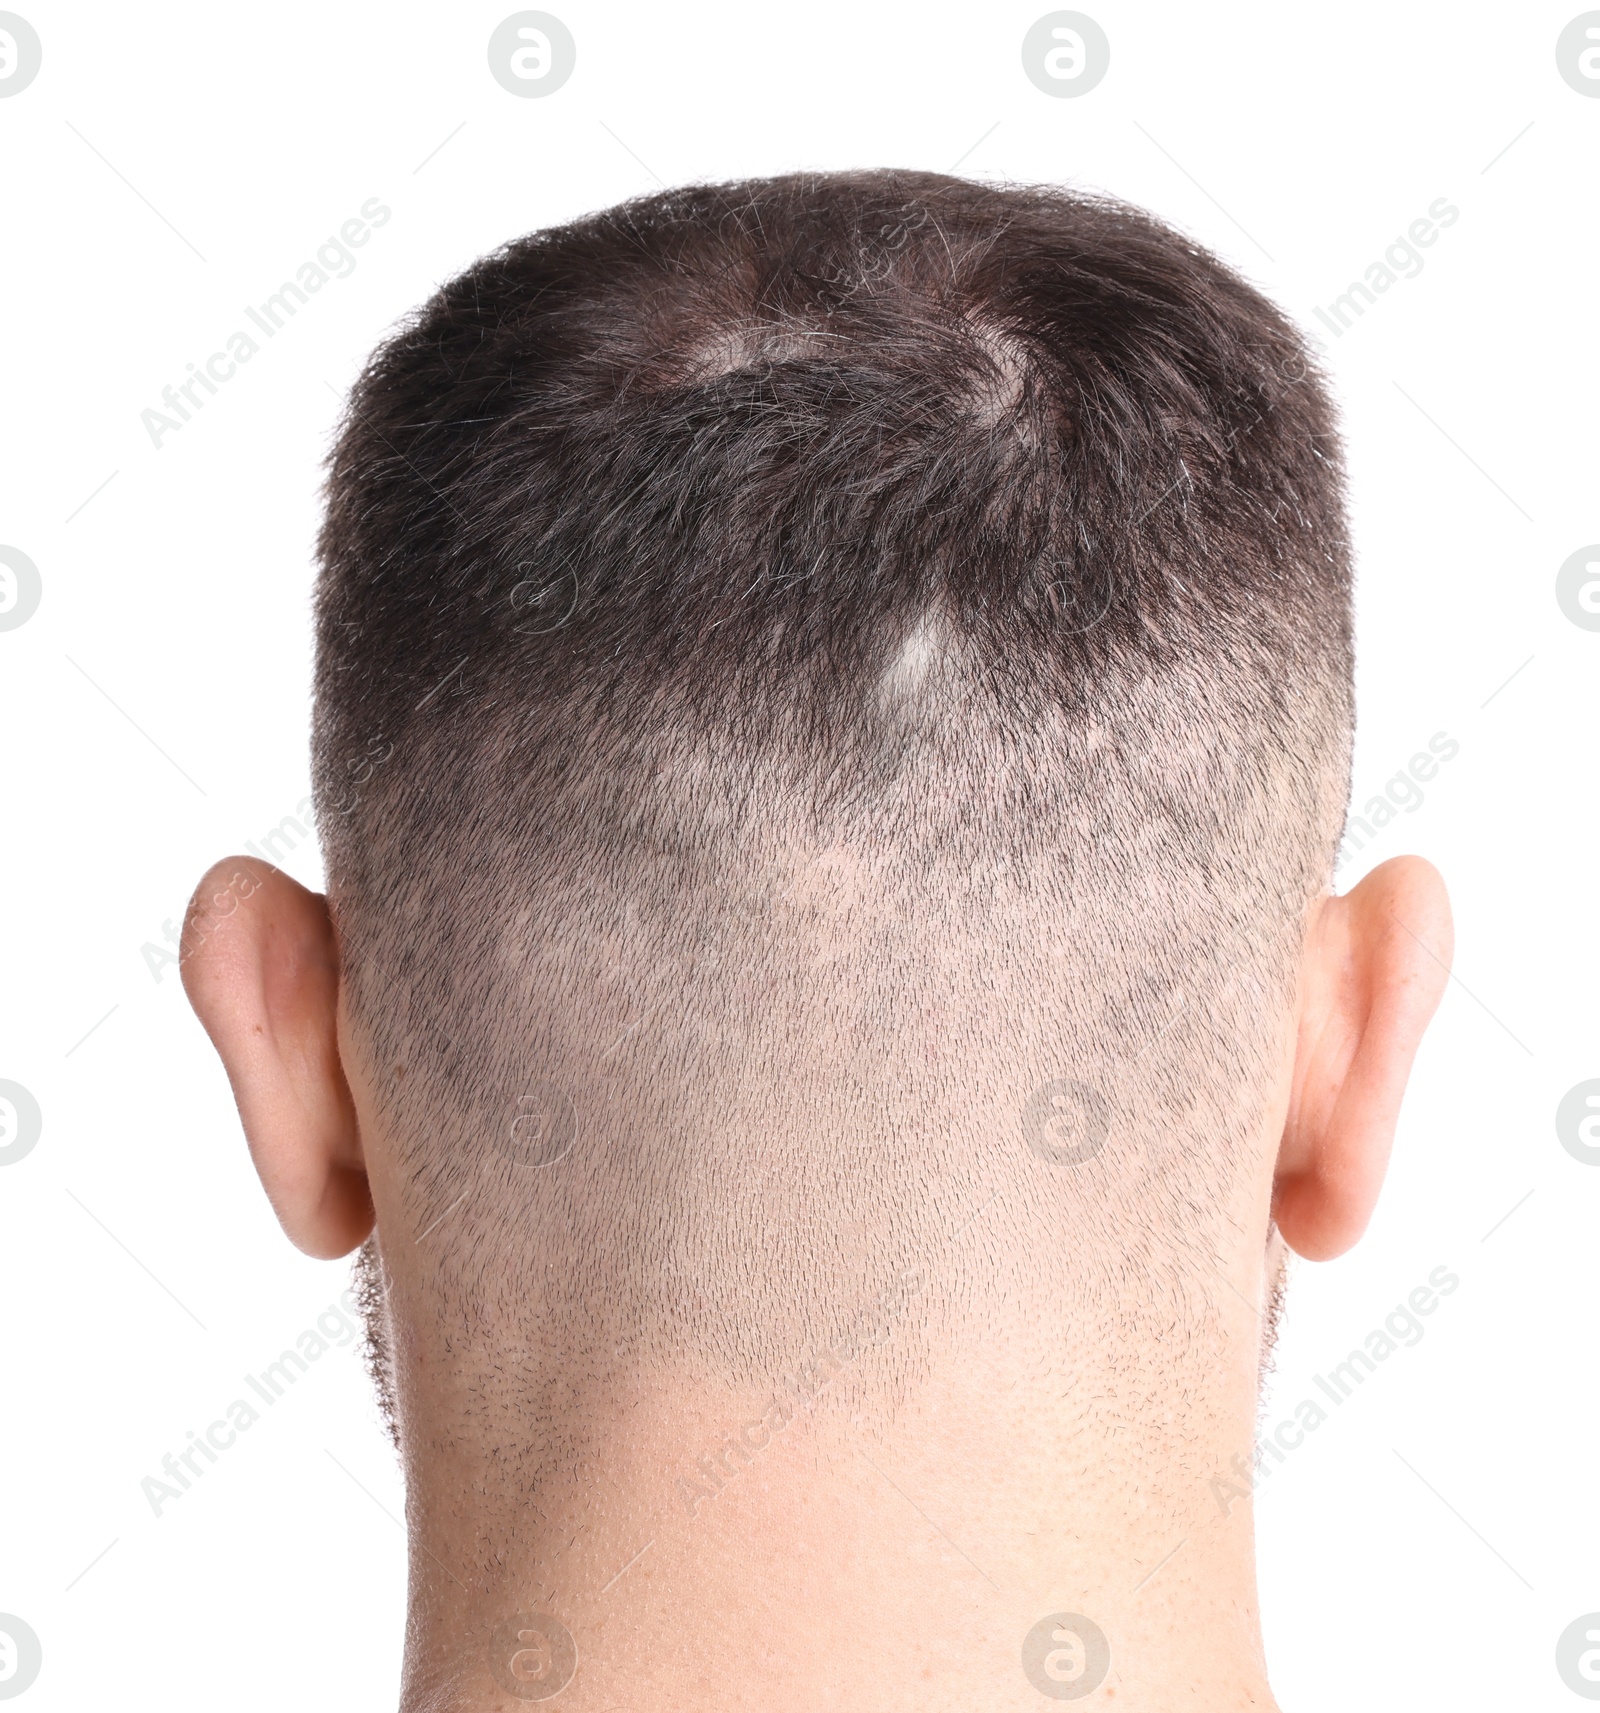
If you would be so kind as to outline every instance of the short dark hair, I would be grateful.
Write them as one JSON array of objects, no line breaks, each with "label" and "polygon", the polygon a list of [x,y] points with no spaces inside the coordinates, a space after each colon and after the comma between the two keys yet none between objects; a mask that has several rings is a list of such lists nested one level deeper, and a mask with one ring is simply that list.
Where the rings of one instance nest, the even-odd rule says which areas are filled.
[{"label": "short dark hair", "polygon": [[[861,1113],[878,1110],[872,1067],[889,1063],[914,992],[963,965],[1005,1013],[1016,1074],[988,1078],[1014,1139],[1032,1087],[1102,1088],[1114,1139],[1206,1110],[1210,1077],[1223,1130],[1245,1122],[1236,1091],[1265,1077],[1309,899],[1326,885],[1345,805],[1350,739],[1351,613],[1339,451],[1326,392],[1286,317],[1209,253],[1140,211],[1098,196],[886,171],[801,175],[667,191],[507,244],[446,285],[379,349],[356,385],[330,462],[319,605],[315,762],[320,822],[353,1015],[365,1035],[420,1227],[475,1181],[499,1186],[441,1267],[484,1294],[510,1240],[569,1241],[573,1324],[596,1312],[583,1284],[601,1249],[634,1284],[610,1294],[699,1344],[737,1353],[761,1287],[686,1185],[745,1170],[731,1146],[701,1165],[672,1080],[746,1090],[780,1062],[796,1018],[846,991]],[[891,1164],[836,1153],[793,1176],[833,1186],[827,1230],[778,1191],[779,1212],[739,1214],[761,1256],[827,1270],[829,1231],[878,1224],[887,1268],[928,1236]],[[529,1097],[574,1163],[567,1178],[493,1141]],[[1151,1176],[1151,1201],[1193,1207],[1216,1189],[1219,1162],[1176,1159]],[[742,1272],[736,1284],[667,1285],[711,1256]],[[613,1077],[628,1084],[626,1135],[606,1132]],[[1077,1195],[1115,1169],[1109,1148],[1078,1171]],[[1106,1068],[1141,1060],[1138,1099]],[[848,895],[811,886],[819,862]]]}]

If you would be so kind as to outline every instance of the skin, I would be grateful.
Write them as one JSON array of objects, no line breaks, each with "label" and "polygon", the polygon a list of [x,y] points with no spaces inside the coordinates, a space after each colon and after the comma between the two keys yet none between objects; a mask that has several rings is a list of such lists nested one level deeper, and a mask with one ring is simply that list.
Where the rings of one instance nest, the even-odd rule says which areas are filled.
[{"label": "skin", "polygon": [[[1380,1192],[1410,1066],[1446,982],[1453,935],[1444,884],[1429,863],[1401,856],[1309,911],[1296,999],[1245,1202],[1230,1211],[1237,1238],[1218,1258],[1226,1313],[1200,1349],[1102,1350],[1086,1339],[1064,1405],[1027,1315],[942,1366],[884,1434],[864,1433],[843,1409],[795,1420],[690,1515],[672,1490],[686,1447],[714,1446],[741,1423],[761,1419],[765,1398],[701,1397],[642,1381],[636,1395],[583,1398],[573,1432],[608,1478],[602,1498],[575,1473],[518,1498],[497,1485],[495,1449],[461,1432],[459,1356],[439,1349],[415,1242],[395,1243],[389,1287],[399,1364],[412,1568],[404,1706],[412,1712],[517,1706],[482,1666],[488,1637],[508,1614],[506,1587],[524,1590],[523,1610],[554,1610],[579,1639],[579,1670],[555,1704],[584,1713],[637,1703],[717,1709],[1037,1709],[1043,1698],[1018,1670],[1020,1638],[1050,1612],[1089,1613],[1114,1642],[1111,1671],[1082,1704],[1144,1713],[1274,1708],[1259,1640],[1249,1499],[1218,1509],[1209,1482],[1252,1446],[1264,1304],[1285,1247],[1312,1261],[1338,1257],[1362,1236]],[[216,865],[199,884],[186,921],[183,981],[231,1081],[253,1162],[285,1233],[309,1256],[347,1255],[373,1231],[403,1230],[400,1190],[355,1032],[341,1004],[338,943],[324,899],[263,862],[241,856]],[[511,1502],[529,1513],[497,1578],[474,1574],[475,1547]]]}]

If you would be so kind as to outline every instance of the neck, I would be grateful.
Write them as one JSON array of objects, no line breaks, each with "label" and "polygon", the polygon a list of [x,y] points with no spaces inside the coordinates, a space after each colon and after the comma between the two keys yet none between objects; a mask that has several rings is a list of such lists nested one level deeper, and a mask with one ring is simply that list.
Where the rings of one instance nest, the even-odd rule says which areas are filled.
[{"label": "neck", "polygon": [[[403,1401],[413,1547],[405,1713],[458,1713],[554,1696],[573,1713],[649,1703],[735,1710],[1037,1708],[1042,1696],[1116,1706],[1120,1713],[1271,1709],[1258,1630],[1247,1464],[1256,1399],[1262,1281],[1258,1259],[1155,1344],[1133,1349],[1113,1336],[1085,1347],[1060,1333],[1075,1320],[1048,1313],[907,1360],[914,1316],[889,1306],[869,1335],[842,1341],[776,1386],[609,1379],[599,1390],[566,1387],[566,1415],[545,1438],[561,1452],[522,1460],[482,1427],[517,1415],[501,1362],[455,1351],[435,1364],[417,1346]],[[1101,1305],[1100,1330],[1117,1326],[1116,1306]]]}]

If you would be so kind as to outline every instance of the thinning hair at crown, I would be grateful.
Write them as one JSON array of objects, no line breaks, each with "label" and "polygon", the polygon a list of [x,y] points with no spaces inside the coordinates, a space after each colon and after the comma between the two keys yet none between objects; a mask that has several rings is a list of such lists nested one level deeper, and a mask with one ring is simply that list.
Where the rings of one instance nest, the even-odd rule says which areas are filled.
[{"label": "thinning hair at crown", "polygon": [[[1308,901],[1326,883],[1345,801],[1350,723],[1350,590],[1338,447],[1326,394],[1284,316],[1200,247],[1129,206],[1060,189],[999,187],[907,171],[795,176],[666,192],[512,242],[443,287],[379,349],[354,389],[330,464],[320,597],[315,751],[319,812],[350,997],[420,1227],[451,1206],[436,1266],[466,1302],[533,1293],[573,1342],[623,1329],[751,1365],[787,1343],[773,1328],[842,1326],[882,1282],[946,1248],[1000,1174],[1102,1207],[1114,1264],[1160,1267],[1151,1232],[1202,1233],[1262,1096]],[[1027,1139],[1034,1090],[1093,1088],[1111,1140],[1065,1174]],[[538,1253],[540,1263],[507,1283],[506,1256]]]}]

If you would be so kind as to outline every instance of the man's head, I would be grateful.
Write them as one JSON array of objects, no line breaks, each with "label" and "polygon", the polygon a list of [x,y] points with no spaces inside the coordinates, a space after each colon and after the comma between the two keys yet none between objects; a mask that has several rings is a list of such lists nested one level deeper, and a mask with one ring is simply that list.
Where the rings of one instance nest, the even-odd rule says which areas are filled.
[{"label": "man's head", "polygon": [[[365,1237],[374,1196],[384,1277],[395,1293],[401,1418],[425,1371],[455,1362],[460,1395],[423,1430],[436,1452],[473,1430],[546,1476],[574,1451],[574,1416],[631,1388],[767,1388],[815,1348],[851,1340],[892,1281],[915,1278],[915,1304],[857,1365],[865,1392],[900,1398],[960,1352],[1070,1327],[1148,1373],[1164,1338],[1181,1354],[1221,1348],[1241,1282],[1261,1305],[1270,1213],[1304,1254],[1337,1253],[1369,1215],[1412,1050],[1436,997],[1448,918],[1426,865],[1388,865],[1347,900],[1326,899],[1347,794],[1351,731],[1351,598],[1338,449],[1326,396],[1291,325],[1213,257],[1132,208],[1057,190],[1000,189],[933,175],[863,172],[673,191],[507,245],[446,286],[378,351],[355,389],[331,463],[320,597],[315,766],[331,911],[261,874],[261,905],[190,951],[190,990],[231,1068],[262,1174],[292,1236],[315,1254],[341,1253]],[[305,1037],[274,1072],[254,1026],[276,1007],[267,1038]]]}]

